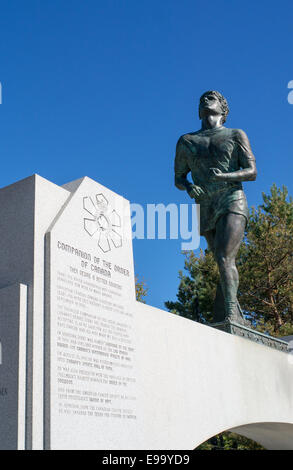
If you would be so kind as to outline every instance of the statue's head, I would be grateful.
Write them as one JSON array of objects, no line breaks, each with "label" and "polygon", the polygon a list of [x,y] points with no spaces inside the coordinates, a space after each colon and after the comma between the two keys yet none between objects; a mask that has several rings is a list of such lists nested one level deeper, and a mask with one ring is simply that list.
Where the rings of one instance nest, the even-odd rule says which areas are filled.
[{"label": "statue's head", "polygon": [[217,91],[208,91],[203,94],[200,98],[199,107],[199,118],[202,119],[204,115],[209,110],[214,113],[222,114],[221,124],[224,124],[227,118],[229,111],[229,109],[227,101],[223,95]]}]

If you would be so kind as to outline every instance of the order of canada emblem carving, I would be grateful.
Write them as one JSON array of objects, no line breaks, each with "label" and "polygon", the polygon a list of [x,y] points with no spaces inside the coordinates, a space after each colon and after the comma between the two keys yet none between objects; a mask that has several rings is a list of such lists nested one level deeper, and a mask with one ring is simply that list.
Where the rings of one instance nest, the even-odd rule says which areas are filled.
[{"label": "order of canada emblem carving", "polygon": [[83,197],[83,208],[91,217],[84,217],[84,228],[89,236],[97,240],[97,243],[100,249],[105,253],[110,251],[112,247],[118,248],[122,246],[122,237],[119,232],[121,229],[121,218],[117,212],[110,205],[105,196],[101,193],[96,194],[95,199],[91,197]]}]

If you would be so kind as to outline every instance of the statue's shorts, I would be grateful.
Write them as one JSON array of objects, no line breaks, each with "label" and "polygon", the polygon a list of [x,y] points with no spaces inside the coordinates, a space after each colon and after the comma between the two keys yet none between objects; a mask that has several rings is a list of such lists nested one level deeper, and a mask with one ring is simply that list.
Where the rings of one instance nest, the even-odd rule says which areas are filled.
[{"label": "statue's shorts", "polygon": [[220,192],[216,192],[196,203],[200,205],[200,234],[204,235],[205,232],[213,230],[216,228],[216,224],[219,218],[224,215],[229,213],[233,213],[241,215],[245,217],[247,224],[249,213],[246,197],[242,189],[233,189],[227,190]]}]

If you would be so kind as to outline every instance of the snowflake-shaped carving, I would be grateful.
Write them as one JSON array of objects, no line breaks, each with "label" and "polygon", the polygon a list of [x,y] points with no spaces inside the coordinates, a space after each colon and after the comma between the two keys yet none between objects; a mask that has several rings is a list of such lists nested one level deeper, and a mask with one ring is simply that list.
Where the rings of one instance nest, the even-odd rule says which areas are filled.
[{"label": "snowflake-shaped carving", "polygon": [[84,218],[84,229],[93,238],[97,239],[99,248],[105,253],[111,250],[111,241],[115,248],[118,248],[122,246],[122,237],[117,229],[121,228],[121,219],[115,210],[111,208],[108,201],[104,195],[100,193],[95,196],[95,201],[90,197],[83,197],[83,207],[91,217]]}]

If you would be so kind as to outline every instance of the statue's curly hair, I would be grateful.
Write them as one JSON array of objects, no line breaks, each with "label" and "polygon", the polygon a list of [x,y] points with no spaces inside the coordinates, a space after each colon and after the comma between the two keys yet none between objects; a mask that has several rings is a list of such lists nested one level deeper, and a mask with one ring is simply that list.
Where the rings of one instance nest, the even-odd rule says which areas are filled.
[{"label": "statue's curly hair", "polygon": [[228,103],[224,96],[219,92],[214,90],[211,90],[204,93],[203,94],[200,98],[200,101],[207,95],[211,94],[217,97],[221,105],[222,111],[222,119],[221,123],[224,124],[226,121],[227,117],[229,113],[229,108]]}]

